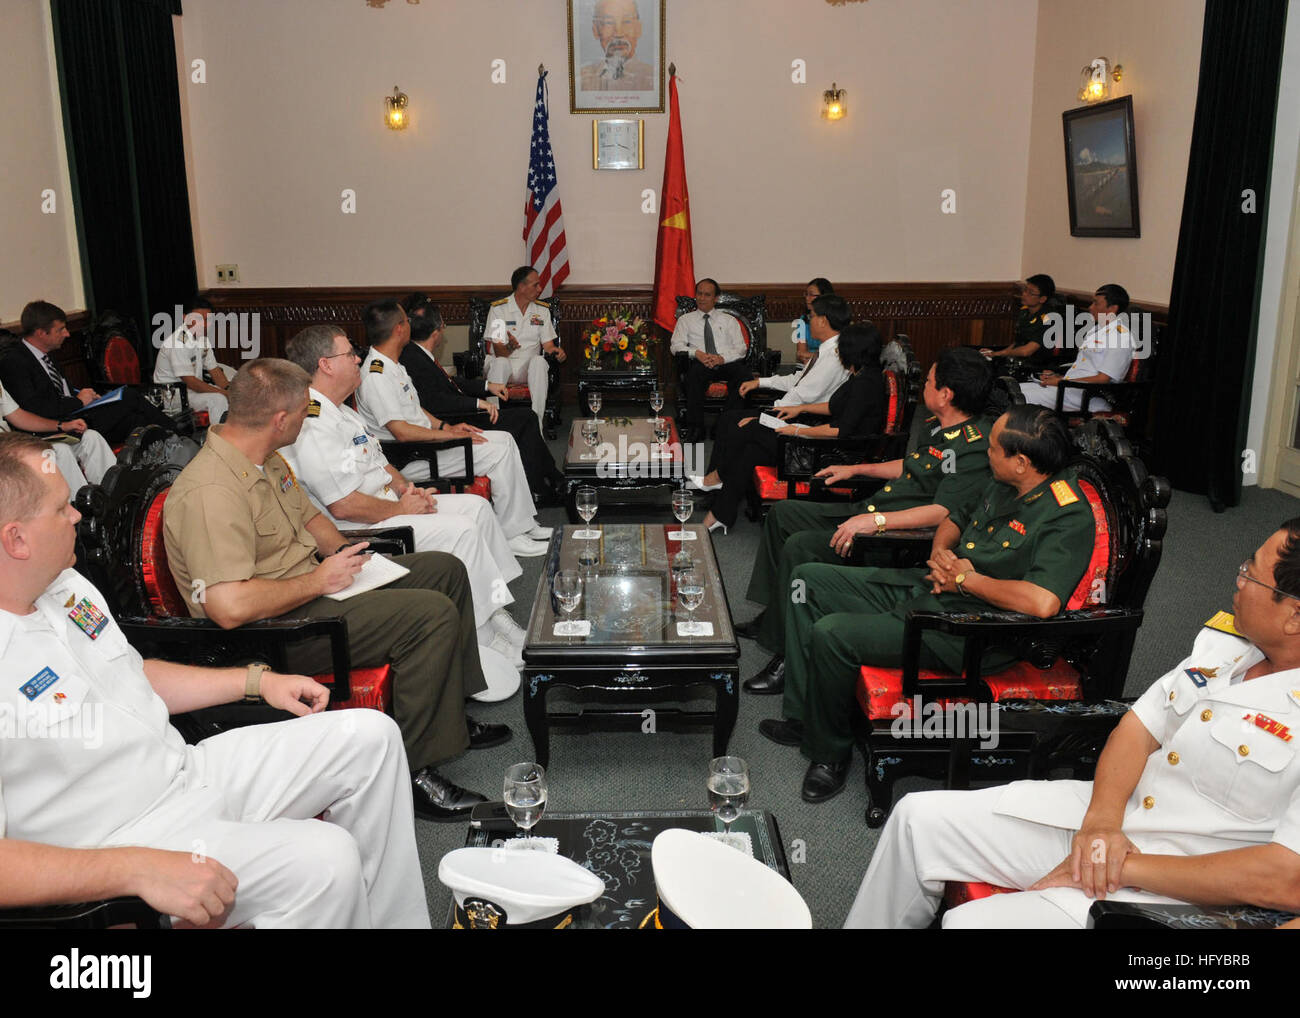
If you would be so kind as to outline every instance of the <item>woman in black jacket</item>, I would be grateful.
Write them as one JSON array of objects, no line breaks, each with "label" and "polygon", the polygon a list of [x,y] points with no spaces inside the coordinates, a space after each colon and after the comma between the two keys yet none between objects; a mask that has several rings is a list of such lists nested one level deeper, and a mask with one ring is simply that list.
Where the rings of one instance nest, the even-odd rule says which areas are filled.
[{"label": "woman in black jacket", "polygon": [[713,450],[723,484],[703,522],[711,530],[721,527],[724,532],[735,523],[740,503],[757,466],[777,464],[777,434],[786,434],[812,438],[856,437],[877,434],[883,429],[886,411],[886,396],[880,361],[882,338],[876,326],[869,322],[847,328],[840,333],[837,350],[842,363],[851,373],[850,378],[837,389],[826,403],[778,408],[775,414],[786,420],[809,415],[825,417],[827,422],[810,426],[800,423],[791,423],[777,431],[764,426],[755,419],[729,433],[726,448]]}]

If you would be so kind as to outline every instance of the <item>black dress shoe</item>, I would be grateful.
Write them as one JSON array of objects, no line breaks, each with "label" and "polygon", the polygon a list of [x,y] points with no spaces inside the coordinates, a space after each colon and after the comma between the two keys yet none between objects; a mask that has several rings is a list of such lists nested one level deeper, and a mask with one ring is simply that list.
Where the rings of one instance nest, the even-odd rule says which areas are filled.
[{"label": "black dress shoe", "polygon": [[763,736],[776,743],[788,746],[798,746],[802,744],[803,728],[801,721],[786,719],[765,719],[759,723],[759,731]]},{"label": "black dress shoe", "polygon": [[733,625],[733,629],[738,636],[748,639],[753,640],[757,639],[761,630],[765,616],[765,612],[761,612],[752,619],[746,622]]},{"label": "black dress shoe", "polygon": [[413,805],[416,815],[427,820],[446,822],[467,820],[473,807],[487,800],[483,796],[460,787],[427,766],[412,776]]},{"label": "black dress shoe", "polygon": [[512,738],[512,732],[506,724],[483,723],[466,716],[466,721],[471,749],[483,749],[503,744]]},{"label": "black dress shoe", "polygon": [[781,694],[784,690],[785,661],[783,656],[778,654],[773,656],[769,662],[755,675],[744,681],[742,688],[747,692],[763,695]]},{"label": "black dress shoe", "polygon": [[843,790],[849,770],[851,759],[835,763],[810,763],[804,777],[801,792],[803,800],[810,803],[819,803],[829,800]]}]

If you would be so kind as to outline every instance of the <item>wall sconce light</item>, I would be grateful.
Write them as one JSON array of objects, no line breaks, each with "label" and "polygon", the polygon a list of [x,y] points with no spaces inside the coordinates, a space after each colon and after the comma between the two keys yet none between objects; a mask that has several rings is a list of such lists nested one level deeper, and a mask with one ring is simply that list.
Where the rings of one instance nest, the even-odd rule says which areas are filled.
[{"label": "wall sconce light", "polygon": [[1082,102],[1093,103],[1105,100],[1110,97],[1110,81],[1121,82],[1123,70],[1122,65],[1117,64],[1112,68],[1107,58],[1098,57],[1081,69],[1080,86],[1076,97]]},{"label": "wall sconce light", "polygon": [[823,92],[823,104],[821,112],[821,118],[830,121],[836,121],[844,118],[847,114],[847,108],[845,100],[846,91],[836,87],[836,83],[834,81],[831,88]]},{"label": "wall sconce light", "polygon": [[400,92],[396,85],[392,96],[386,97],[386,124],[390,129],[399,131],[405,129],[409,122],[409,115],[407,111],[409,100],[407,94]]}]

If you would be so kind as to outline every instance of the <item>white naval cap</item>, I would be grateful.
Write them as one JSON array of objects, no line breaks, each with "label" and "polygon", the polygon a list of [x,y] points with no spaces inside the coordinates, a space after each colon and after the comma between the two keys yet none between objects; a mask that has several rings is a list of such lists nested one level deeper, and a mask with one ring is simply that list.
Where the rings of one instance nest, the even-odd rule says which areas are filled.
[{"label": "white naval cap", "polygon": [[811,929],[812,921],[808,907],[793,886],[776,871],[756,859],[701,833],[680,829],[671,829],[662,832],[653,840],[651,857],[659,904],[659,925],[665,928],[720,929]]},{"label": "white naval cap", "polygon": [[604,881],[588,870],[564,856],[536,850],[508,850],[486,847],[467,847],[448,852],[439,863],[438,877],[453,893],[456,904],[456,925],[461,928],[482,929],[537,927],[555,928],[570,925],[575,907],[594,901],[604,893]]}]

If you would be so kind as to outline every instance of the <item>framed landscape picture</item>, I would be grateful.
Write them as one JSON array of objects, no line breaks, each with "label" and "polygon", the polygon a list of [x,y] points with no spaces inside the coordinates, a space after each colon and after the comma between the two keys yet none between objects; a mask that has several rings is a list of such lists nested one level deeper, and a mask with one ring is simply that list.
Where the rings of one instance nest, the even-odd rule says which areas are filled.
[{"label": "framed landscape picture", "polygon": [[665,44],[665,0],[567,0],[570,109],[572,113],[641,112],[664,112]]},{"label": "framed landscape picture", "polygon": [[1134,125],[1131,95],[1114,100],[1064,112],[1063,118],[1070,225],[1070,235],[1084,237],[1140,237],[1140,229]]}]

